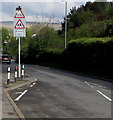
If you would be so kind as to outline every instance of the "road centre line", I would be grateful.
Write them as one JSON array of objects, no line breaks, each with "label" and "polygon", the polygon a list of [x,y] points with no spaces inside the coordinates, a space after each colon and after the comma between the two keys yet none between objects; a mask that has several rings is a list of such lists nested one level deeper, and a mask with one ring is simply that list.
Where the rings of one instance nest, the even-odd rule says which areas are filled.
[{"label": "road centre line", "polygon": [[101,87],[102,88],[106,88],[106,87],[98,85],[99,84],[95,84],[91,82],[89,83],[95,86]]},{"label": "road centre line", "polygon": [[93,86],[88,83],[89,82],[84,81],[86,84],[93,88]]},{"label": "road centre line", "polygon": [[107,96],[100,91],[99,90],[95,90],[105,98],[111,102],[112,102],[112,99]]},{"label": "road centre line", "polygon": [[[98,90],[96,90],[98,93],[111,102],[112,102],[112,99],[107,96],[100,91]],[[84,81],[85,83],[91,87],[95,87],[91,85],[88,83],[88,82]]]},{"label": "road centre line", "polygon": [[106,89],[106,87],[102,86],[98,86],[105,89]]},{"label": "road centre line", "polygon": [[18,96],[15,100],[16,101],[20,100],[21,97],[28,92],[28,90],[24,90],[26,91],[22,92],[22,94]]}]

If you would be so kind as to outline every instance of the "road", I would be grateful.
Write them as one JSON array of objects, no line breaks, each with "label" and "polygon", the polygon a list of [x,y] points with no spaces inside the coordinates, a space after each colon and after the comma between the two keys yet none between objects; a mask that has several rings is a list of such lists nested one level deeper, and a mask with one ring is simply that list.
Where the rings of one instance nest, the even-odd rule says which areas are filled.
[{"label": "road", "polygon": [[[15,90],[11,92],[11,95],[13,99],[20,109],[26,118],[111,118],[111,105],[112,101],[111,92],[111,83],[106,81],[95,79],[77,75],[70,72],[68,72],[61,70],[54,69],[47,67],[43,67],[36,65],[25,65],[25,67],[26,73],[30,75],[29,80],[36,80],[34,83],[24,86]],[[3,76],[5,76],[6,72],[6,68],[7,66],[5,63],[3,66]],[[14,69],[15,63],[11,64],[12,70]],[[4,83],[5,81],[5,77],[4,77],[3,77]]]}]

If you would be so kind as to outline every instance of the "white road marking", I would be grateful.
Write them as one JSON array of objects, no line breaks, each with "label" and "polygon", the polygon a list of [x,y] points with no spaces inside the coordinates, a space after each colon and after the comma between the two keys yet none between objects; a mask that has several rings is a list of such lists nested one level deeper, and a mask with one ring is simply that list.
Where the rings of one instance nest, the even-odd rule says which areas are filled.
[{"label": "white road marking", "polygon": [[112,99],[108,97],[100,91],[99,90],[95,90],[104,97],[111,102],[112,100]]},{"label": "white road marking", "polygon": [[90,82],[90,84],[95,85],[93,86],[98,86],[102,88],[106,88],[106,87],[98,85],[99,84],[95,84]]},{"label": "white road marking", "polygon": [[35,81],[38,81],[36,78]]},{"label": "white road marking", "polygon": [[37,83],[32,83],[34,84],[30,85],[30,87],[32,87]]},{"label": "white road marking", "polygon": [[84,81],[85,83],[91,87],[94,87],[88,83],[89,82]]},{"label": "white road marking", "polygon": [[98,86],[105,89],[106,89],[106,87],[102,86]]},{"label": "white road marking", "polygon": [[22,94],[18,96],[15,100],[16,101],[20,100],[21,97],[28,92],[28,90],[24,90],[26,91],[22,92]]},{"label": "white road marking", "polygon": [[16,92],[16,94],[21,94],[23,92]]},{"label": "white road marking", "polygon": [[91,83],[89,83],[95,85],[95,86],[99,84]]}]

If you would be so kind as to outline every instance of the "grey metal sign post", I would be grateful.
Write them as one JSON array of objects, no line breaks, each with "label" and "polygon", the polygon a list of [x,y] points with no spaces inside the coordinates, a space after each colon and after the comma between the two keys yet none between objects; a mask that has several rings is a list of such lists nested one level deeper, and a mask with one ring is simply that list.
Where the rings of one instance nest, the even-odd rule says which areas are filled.
[{"label": "grey metal sign post", "polygon": [[20,45],[21,41],[21,37],[26,37],[26,26],[25,28],[26,24],[25,15],[24,14],[21,7],[20,6],[17,8],[16,9],[14,17],[14,37],[20,38],[19,39],[19,56],[18,54],[19,58],[18,56],[18,62],[19,74],[19,78],[21,78],[21,60],[20,56],[21,44]]}]

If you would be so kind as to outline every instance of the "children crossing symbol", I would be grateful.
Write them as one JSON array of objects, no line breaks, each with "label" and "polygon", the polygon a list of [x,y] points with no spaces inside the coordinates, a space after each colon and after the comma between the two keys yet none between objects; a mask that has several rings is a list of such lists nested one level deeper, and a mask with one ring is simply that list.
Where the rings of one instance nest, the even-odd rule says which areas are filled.
[{"label": "children crossing symbol", "polygon": [[14,28],[17,29],[25,29],[25,27],[21,19],[19,19],[16,24]]}]

